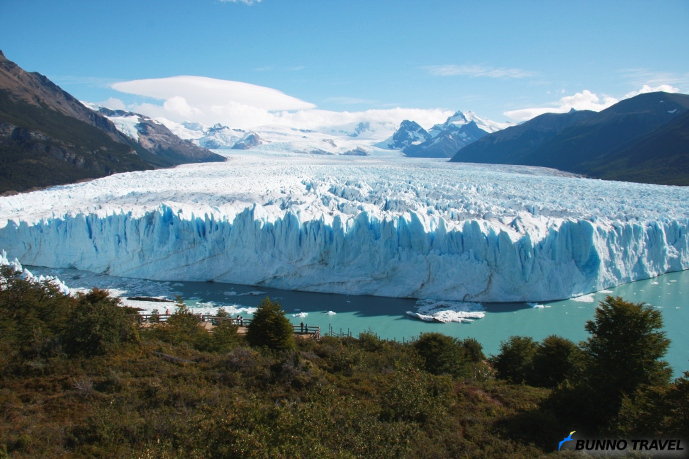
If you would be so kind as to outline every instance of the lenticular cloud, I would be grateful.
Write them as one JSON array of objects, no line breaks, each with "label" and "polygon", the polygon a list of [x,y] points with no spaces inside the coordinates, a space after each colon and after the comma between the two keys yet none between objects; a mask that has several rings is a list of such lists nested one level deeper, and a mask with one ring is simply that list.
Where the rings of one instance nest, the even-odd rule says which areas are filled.
[{"label": "lenticular cloud", "polygon": [[113,89],[122,92],[164,100],[169,100],[175,98],[183,98],[189,105],[197,107],[202,106],[210,107],[227,105],[232,103],[246,105],[269,111],[292,110],[301,110],[315,108],[315,105],[285,94],[275,89],[241,82],[194,76],[177,76],[165,78],[136,80],[112,84]]}]

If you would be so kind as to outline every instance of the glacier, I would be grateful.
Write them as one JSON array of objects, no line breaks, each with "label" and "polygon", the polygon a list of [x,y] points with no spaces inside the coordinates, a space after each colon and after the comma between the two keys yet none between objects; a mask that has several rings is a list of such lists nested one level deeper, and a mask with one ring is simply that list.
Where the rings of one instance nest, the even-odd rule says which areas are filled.
[{"label": "glacier", "polygon": [[167,281],[217,281],[307,291],[475,302],[540,302],[582,295],[620,284],[689,268],[689,188],[591,180],[543,168],[453,163],[393,156],[345,157],[315,157],[279,152],[271,145],[230,155],[226,163],[184,165],[173,169],[118,174],[93,181],[0,198],[0,248],[24,264],[57,268],[75,268],[109,275]]}]

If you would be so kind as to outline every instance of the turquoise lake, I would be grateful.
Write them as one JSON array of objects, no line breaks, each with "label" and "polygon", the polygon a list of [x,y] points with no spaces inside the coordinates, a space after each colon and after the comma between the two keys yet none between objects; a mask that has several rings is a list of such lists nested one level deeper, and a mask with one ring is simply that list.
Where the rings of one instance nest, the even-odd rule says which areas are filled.
[{"label": "turquoise lake", "polygon": [[[497,354],[501,342],[514,335],[530,336],[538,341],[553,333],[577,342],[586,339],[588,335],[584,328],[586,321],[593,319],[596,305],[608,295],[619,296],[628,301],[647,303],[661,311],[667,336],[672,342],[666,358],[677,377],[689,368],[689,271],[670,273],[656,278],[623,285],[577,299],[541,303],[542,307],[534,308],[522,303],[484,303],[485,317],[470,323],[448,323],[424,322],[406,315],[406,311],[415,311],[416,300],[384,297],[338,295],[280,290],[262,287],[215,283],[187,282],[161,282],[136,279],[119,278],[74,270],[28,267],[34,274],[57,275],[71,288],[113,288],[123,296],[166,296],[173,299],[176,294],[181,295],[193,310],[210,312],[219,306],[232,307],[256,307],[266,296],[279,302],[292,322],[297,325],[302,322],[310,326],[319,326],[323,335],[331,330],[335,333],[350,333],[356,337],[361,332],[369,330],[386,339],[410,340],[425,332],[438,332],[458,338],[473,337],[481,343],[486,354]],[[159,303],[160,312],[164,312],[166,303]],[[245,318],[251,316],[240,311]]]}]

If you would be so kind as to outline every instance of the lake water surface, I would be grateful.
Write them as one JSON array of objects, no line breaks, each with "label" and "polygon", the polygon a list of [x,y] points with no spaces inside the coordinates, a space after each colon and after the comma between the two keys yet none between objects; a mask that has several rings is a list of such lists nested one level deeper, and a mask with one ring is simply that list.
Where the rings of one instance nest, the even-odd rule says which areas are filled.
[{"label": "lake water surface", "polygon": [[[366,296],[355,296],[301,292],[231,284],[188,282],[162,282],[106,276],[75,270],[28,267],[34,274],[56,275],[72,288],[112,288],[123,296],[165,296],[172,299],[179,294],[194,311],[213,312],[222,306],[246,317],[251,317],[246,308],[256,307],[266,296],[279,302],[293,324],[305,323],[310,326],[319,326],[322,333],[350,333],[355,336],[368,329],[384,339],[409,340],[425,332],[438,332],[458,338],[474,337],[481,343],[486,354],[497,354],[501,342],[514,335],[524,335],[539,340],[553,334],[578,342],[589,337],[584,328],[586,321],[593,319],[596,305],[608,295],[619,296],[628,301],[647,303],[661,311],[667,336],[672,342],[666,358],[677,377],[689,369],[689,271],[671,273],[652,279],[639,281],[575,299],[543,303],[536,308],[523,303],[507,304],[484,303],[485,317],[470,323],[448,323],[424,322],[406,315],[406,311],[415,311],[417,300]],[[129,302],[147,309],[158,308],[162,313],[170,304]]]}]

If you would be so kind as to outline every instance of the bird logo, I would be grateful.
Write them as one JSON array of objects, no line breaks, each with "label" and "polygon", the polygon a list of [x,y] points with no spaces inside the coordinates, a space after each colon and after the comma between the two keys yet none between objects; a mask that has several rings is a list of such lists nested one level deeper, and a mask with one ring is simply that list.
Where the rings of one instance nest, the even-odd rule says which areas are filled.
[{"label": "bird logo", "polygon": [[573,441],[572,436],[572,434],[576,432],[577,431],[574,431],[570,432],[569,436],[563,439],[559,444],[558,451],[560,451],[560,449],[563,444],[564,443],[568,441]]}]

